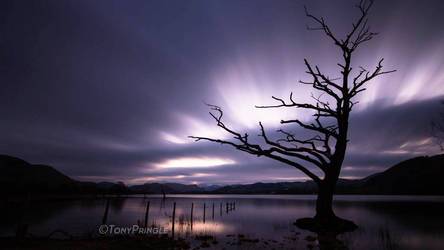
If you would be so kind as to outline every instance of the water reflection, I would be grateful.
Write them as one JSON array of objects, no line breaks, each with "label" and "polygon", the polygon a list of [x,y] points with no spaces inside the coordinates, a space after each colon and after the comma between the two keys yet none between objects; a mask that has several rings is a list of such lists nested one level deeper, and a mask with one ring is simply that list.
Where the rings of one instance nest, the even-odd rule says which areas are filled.
[{"label": "water reflection", "polygon": [[[293,223],[298,218],[314,216],[314,196],[295,195],[255,196],[231,195],[176,195],[163,199],[157,196],[122,198],[111,199],[107,223],[122,226],[130,226],[144,221],[147,202],[150,202],[148,224],[171,229],[173,202],[176,202],[175,236],[193,239],[195,235],[210,235],[219,241],[218,249],[225,247],[229,248],[235,244],[255,244],[263,248],[306,248],[312,246],[330,250],[332,245],[354,249],[387,249],[395,247],[403,249],[440,249],[444,242],[440,235],[444,235],[444,214],[444,199],[440,197],[354,196],[338,197],[335,202],[335,211],[338,216],[353,220],[360,227],[354,232],[343,234],[336,237],[332,235],[317,235],[297,228]],[[86,233],[97,232],[105,209],[106,199],[90,199],[86,200],[43,202],[32,202],[27,209],[23,219],[29,226],[29,231],[34,235],[45,236],[58,229],[80,236]],[[0,220],[0,236],[13,235],[20,214],[18,209],[5,209]],[[227,210],[226,203],[235,202],[235,208]],[[191,209],[193,203],[193,218],[191,221]],[[206,204],[205,217],[204,222],[204,203]]]}]

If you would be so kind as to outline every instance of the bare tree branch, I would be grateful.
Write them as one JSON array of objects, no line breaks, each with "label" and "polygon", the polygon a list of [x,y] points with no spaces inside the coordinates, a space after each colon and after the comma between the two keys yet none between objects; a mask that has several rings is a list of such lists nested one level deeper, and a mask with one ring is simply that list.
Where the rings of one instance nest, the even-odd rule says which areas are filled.
[{"label": "bare tree branch", "polygon": [[305,103],[296,103],[293,99],[293,93],[291,93],[290,96],[290,103],[285,102],[283,99],[272,96],[272,99],[276,100],[280,102],[280,104],[275,105],[257,106],[254,107],[258,108],[270,108],[287,107],[291,107],[309,109],[319,112],[324,113],[325,116],[330,116],[335,117],[337,116],[336,111],[332,110],[328,104],[324,103],[322,104],[323,108],[318,105],[314,106],[316,105]]},{"label": "bare tree branch", "polygon": [[[210,112],[210,114],[217,123],[217,127],[218,126],[234,136],[234,139],[240,142],[240,144],[225,140],[210,138],[206,137],[190,136],[188,137],[194,139],[197,141],[204,140],[229,145],[237,149],[254,155],[261,156],[265,156],[273,159],[290,165],[298,169],[304,173],[308,176],[314,181],[318,183],[320,181],[319,177],[300,164],[273,153],[278,153],[283,155],[295,157],[309,162],[315,164],[316,166],[321,167],[321,163],[310,157],[305,155],[294,152],[287,152],[281,148],[277,147],[272,147],[267,149],[263,149],[260,145],[256,144],[251,144],[248,140],[248,134],[241,135],[241,134],[236,132],[229,128],[222,122],[223,112],[221,108],[215,105],[207,104],[212,110],[217,111],[217,115]],[[262,124],[260,123],[262,134],[265,140],[271,143],[266,136]]]},{"label": "bare tree branch", "polygon": [[[384,71],[382,71],[383,66],[382,63],[384,59],[383,57],[382,59],[380,59],[377,66],[375,70],[371,73],[364,68],[361,67],[361,69],[357,76],[353,79],[353,86],[349,92],[349,96],[352,97],[361,92],[365,90],[365,88],[362,88],[363,85],[378,76],[385,74],[396,72],[396,70]],[[361,79],[363,75],[364,77],[365,78]]]},{"label": "bare tree branch", "polygon": [[[272,146],[274,146],[268,150],[270,150],[275,151],[281,154],[295,157],[309,162],[317,166],[322,170],[325,171],[325,167],[327,163],[323,157],[315,150],[302,147],[298,147],[290,148],[285,146],[281,144],[277,141],[272,141],[267,137],[263,126],[261,122],[259,122],[260,128],[261,128],[261,132],[260,136],[262,136],[267,144]],[[309,156],[303,154],[297,153],[295,152],[300,152],[307,153],[317,158],[317,160],[314,159]]]}]

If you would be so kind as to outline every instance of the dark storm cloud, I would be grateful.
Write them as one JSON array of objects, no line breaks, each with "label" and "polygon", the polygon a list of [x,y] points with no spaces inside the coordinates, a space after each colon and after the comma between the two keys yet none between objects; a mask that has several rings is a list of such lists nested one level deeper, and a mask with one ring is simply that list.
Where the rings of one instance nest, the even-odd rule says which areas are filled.
[{"label": "dark storm cloud", "polygon": [[[327,16],[337,32],[345,32],[350,26],[349,19],[357,16],[348,1],[75,1],[2,1],[0,11],[0,114],[0,153],[13,155],[35,162],[51,164],[71,176],[94,180],[102,178],[130,180],[136,178],[163,176],[160,181],[167,181],[169,176],[180,176],[172,181],[214,183],[268,181],[277,181],[289,176],[302,177],[297,171],[268,160],[243,154],[230,148],[204,143],[175,144],[165,141],[166,134],[178,142],[187,142],[186,135],[199,135],[209,128],[214,128],[203,101],[227,106],[227,117],[237,128],[257,134],[256,120],[264,118],[249,115],[249,110],[242,110],[243,104],[260,104],[272,94],[288,93],[298,79],[304,78],[302,60],[305,56],[329,72],[334,72],[338,57],[331,44],[319,33],[305,31],[308,22],[303,13],[304,3],[316,14]],[[427,5],[412,1],[377,1],[370,22],[382,35],[357,54],[357,64],[372,66],[380,56],[386,57],[387,68],[398,68],[398,73],[380,80],[360,97],[361,103],[351,118],[350,147],[343,174],[347,176],[365,176],[411,156],[436,153],[433,142],[427,140],[429,122],[438,111],[438,100],[444,93],[444,56],[435,50],[443,49],[444,34],[440,10],[444,8],[442,1],[430,1]],[[234,160],[236,164],[197,169],[156,169],[152,164],[175,158],[208,156]],[[302,91],[298,98],[306,99],[310,94]]]}]

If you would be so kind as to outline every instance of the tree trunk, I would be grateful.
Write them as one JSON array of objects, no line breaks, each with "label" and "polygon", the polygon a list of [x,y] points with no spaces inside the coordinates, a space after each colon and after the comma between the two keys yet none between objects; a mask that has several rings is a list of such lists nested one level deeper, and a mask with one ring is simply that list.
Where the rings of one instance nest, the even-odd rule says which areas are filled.
[{"label": "tree trunk", "polygon": [[295,224],[300,228],[312,231],[325,236],[330,234],[335,235],[345,232],[354,231],[357,227],[357,225],[351,221],[339,218],[335,214],[333,210],[333,195],[335,191],[336,184],[338,180],[339,176],[339,168],[334,168],[338,171],[330,171],[326,173],[325,178],[318,183],[318,194],[316,204],[316,214],[314,218],[305,218],[297,219]]},{"label": "tree trunk", "polygon": [[318,187],[318,195],[316,203],[316,214],[315,219],[322,225],[329,225],[334,223],[337,218],[333,211],[332,207],[334,190],[337,182],[327,177],[322,182]]}]

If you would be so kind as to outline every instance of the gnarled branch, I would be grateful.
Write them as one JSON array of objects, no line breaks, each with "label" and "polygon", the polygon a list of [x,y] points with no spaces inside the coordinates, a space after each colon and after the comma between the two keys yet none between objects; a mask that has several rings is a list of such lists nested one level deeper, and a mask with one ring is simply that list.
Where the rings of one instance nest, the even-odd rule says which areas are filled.
[{"label": "gnarled branch", "polygon": [[[290,165],[298,169],[304,173],[308,176],[314,181],[319,183],[321,179],[305,167],[298,163],[273,153],[278,153],[283,155],[295,157],[309,162],[314,164],[319,167],[321,167],[321,164],[312,158],[308,156],[294,152],[288,152],[278,147],[272,147],[267,149],[263,149],[260,145],[250,143],[248,139],[248,134],[241,135],[241,134],[236,132],[229,128],[222,122],[223,112],[221,108],[215,105],[207,104],[212,110],[217,111],[218,114],[213,114],[211,111],[210,114],[217,123],[217,126],[223,129],[235,137],[233,138],[241,143],[236,143],[226,140],[217,139],[205,137],[191,136],[188,137],[194,139],[197,141],[203,140],[229,145],[239,150],[258,156],[264,156]],[[260,124],[263,137],[268,139],[265,134],[262,124]]]}]

